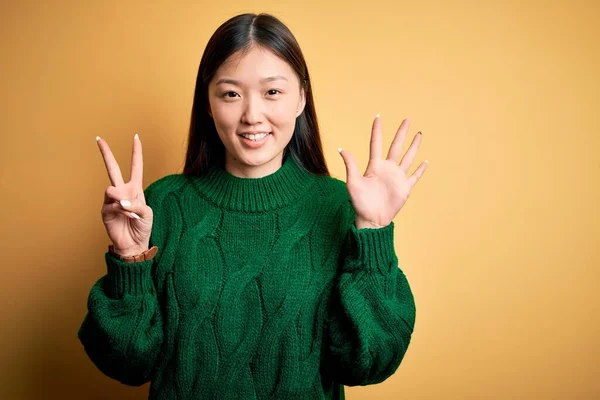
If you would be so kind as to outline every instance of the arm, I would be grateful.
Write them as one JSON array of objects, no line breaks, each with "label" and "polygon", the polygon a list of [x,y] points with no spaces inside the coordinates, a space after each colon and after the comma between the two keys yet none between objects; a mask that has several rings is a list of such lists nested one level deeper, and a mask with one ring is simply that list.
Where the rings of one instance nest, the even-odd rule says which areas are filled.
[{"label": "arm", "polygon": [[393,374],[399,366],[408,348],[415,323],[415,303],[407,278],[398,266],[398,260],[395,253],[393,236],[394,222],[385,227],[374,229],[357,229],[355,225],[355,213],[349,200],[344,209],[343,224],[347,233],[340,255],[339,279],[334,286],[330,303],[328,323],[328,340],[325,353],[325,371],[334,381],[350,386],[380,383]]},{"label": "arm", "polygon": [[140,386],[151,379],[162,348],[164,320],[157,295],[157,290],[153,272],[168,246],[164,232],[181,223],[179,216],[169,210],[178,209],[169,193],[177,189],[182,180],[175,174],[160,179],[149,186],[144,192],[147,205],[151,207],[154,214],[150,246],[158,245],[159,253],[153,259],[136,262],[123,262],[109,251],[105,255],[107,273],[94,284],[90,292],[87,305],[88,311],[78,332],[78,336],[89,358],[104,374],[125,384],[133,386]]},{"label": "arm", "polygon": [[124,263],[108,252],[105,255],[107,267],[107,274],[98,280],[91,290],[88,299],[88,312],[78,332],[78,336],[92,362],[106,375],[128,385],[139,386],[150,380],[153,368],[157,360],[163,340],[163,323],[154,285],[151,276],[152,264],[156,258],[150,260],[134,263]]}]

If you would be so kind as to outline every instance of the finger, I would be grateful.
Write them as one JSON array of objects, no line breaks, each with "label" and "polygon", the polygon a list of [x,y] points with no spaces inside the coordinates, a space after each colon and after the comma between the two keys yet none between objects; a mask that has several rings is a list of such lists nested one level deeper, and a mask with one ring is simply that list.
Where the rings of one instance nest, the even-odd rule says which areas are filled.
[{"label": "finger", "polygon": [[344,161],[346,169],[347,182],[355,179],[359,177],[359,173],[358,169],[357,164],[353,156],[348,152],[346,150],[338,149]]},{"label": "finger", "polygon": [[405,118],[399,127],[395,136],[392,142],[387,156],[387,160],[392,160],[396,163],[401,153],[402,149],[405,139],[407,131],[410,125],[410,119]]},{"label": "finger", "polygon": [[372,126],[372,130],[370,144],[370,160],[377,160],[381,158],[381,149],[382,135],[381,131],[382,129],[382,125],[381,118],[379,114],[377,114],[373,122]]},{"label": "finger", "polygon": [[416,156],[416,154],[422,138],[420,130],[414,137],[412,142],[403,158],[400,163],[400,169],[404,171],[405,174],[407,174]]},{"label": "finger", "polygon": [[153,211],[150,207],[138,200],[133,200],[126,203],[122,201],[118,204],[122,210],[129,212],[133,212],[134,213],[143,219],[151,219],[153,215]]},{"label": "finger", "polygon": [[412,175],[406,180],[409,184],[410,189],[412,189],[419,180],[427,168],[428,162],[426,159],[424,162],[422,162]]},{"label": "finger", "polygon": [[119,214],[127,217],[133,219],[143,219],[137,213],[126,210],[121,207],[119,203],[115,203],[107,205],[103,207],[101,212],[102,216],[109,215]]},{"label": "finger", "polygon": [[120,209],[131,212],[134,212],[144,218],[152,217],[153,213],[150,207],[146,205],[142,191],[139,195],[130,197],[132,193],[126,193],[123,189],[110,186],[105,190],[105,204],[116,204]]},{"label": "finger", "polygon": [[115,159],[113,154],[108,145],[107,142],[99,137],[97,137],[96,140],[102,154],[107,171],[112,185],[115,186],[119,186],[124,185],[124,183],[120,169]]},{"label": "finger", "polygon": [[118,203],[122,200],[129,200],[123,190],[122,187],[118,187],[110,186],[105,190],[104,197],[104,204],[117,203]]},{"label": "finger", "polygon": [[142,146],[141,141],[137,133],[136,133],[134,137],[132,153],[132,158],[130,180],[134,185],[138,187],[142,187],[143,177],[143,165]]},{"label": "finger", "polygon": [[153,210],[143,202],[139,200],[131,200],[133,201],[125,200],[114,200],[119,197],[112,193],[106,195],[102,213],[104,214],[112,212],[112,213],[119,212],[120,214],[139,219],[145,219],[152,220],[153,216]]}]

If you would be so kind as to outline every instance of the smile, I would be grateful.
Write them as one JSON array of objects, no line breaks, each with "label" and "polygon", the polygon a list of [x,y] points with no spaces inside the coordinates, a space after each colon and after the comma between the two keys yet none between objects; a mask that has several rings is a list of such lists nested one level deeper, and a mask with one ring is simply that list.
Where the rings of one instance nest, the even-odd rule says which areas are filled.
[{"label": "smile", "polygon": [[243,134],[239,135],[242,141],[242,143],[251,148],[257,148],[261,147],[265,143],[266,143],[272,135],[271,133],[260,133],[256,134]]},{"label": "smile", "polygon": [[262,139],[270,134],[271,133],[265,132],[261,133],[253,134],[241,134],[242,137],[253,140],[258,140]]}]

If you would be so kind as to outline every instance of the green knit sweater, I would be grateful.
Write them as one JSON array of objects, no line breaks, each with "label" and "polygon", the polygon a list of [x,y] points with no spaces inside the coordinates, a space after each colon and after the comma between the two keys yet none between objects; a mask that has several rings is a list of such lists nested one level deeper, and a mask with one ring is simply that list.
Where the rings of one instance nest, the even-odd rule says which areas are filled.
[{"label": "green knit sweater", "polygon": [[396,371],[408,348],[415,322],[415,303],[407,278],[398,266],[393,237],[394,223],[379,229],[356,229],[355,216],[345,182],[328,176],[317,176],[305,170],[289,156],[275,173],[258,179],[237,177],[215,166],[200,178],[177,173],[160,178],[145,189],[146,202],[155,212],[150,244],[160,247],[155,259],[127,264],[106,253],[107,273],[92,286],[88,300],[88,311],[77,334],[89,358],[103,374],[133,387],[151,381],[149,399],[343,399],[345,386],[381,383]]}]

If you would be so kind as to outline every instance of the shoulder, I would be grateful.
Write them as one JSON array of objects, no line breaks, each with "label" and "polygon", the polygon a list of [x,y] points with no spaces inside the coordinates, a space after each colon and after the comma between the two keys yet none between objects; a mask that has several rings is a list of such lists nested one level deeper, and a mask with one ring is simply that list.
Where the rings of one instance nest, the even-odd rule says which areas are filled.
[{"label": "shoulder", "polygon": [[347,187],[346,182],[331,176],[319,176],[317,179],[318,185],[321,187],[323,198],[328,200],[329,208],[332,214],[330,216],[332,221],[344,225],[351,223],[355,218],[354,210]]},{"label": "shoulder", "polygon": [[158,179],[153,182],[144,189],[144,195],[148,204],[153,203],[160,203],[169,196],[181,192],[179,191],[189,183],[189,178],[183,174],[169,174]]},{"label": "shoulder", "polygon": [[316,180],[318,184],[324,195],[332,200],[336,203],[344,203],[350,200],[350,199],[346,184],[345,182],[337,178],[330,176],[318,176]]}]

